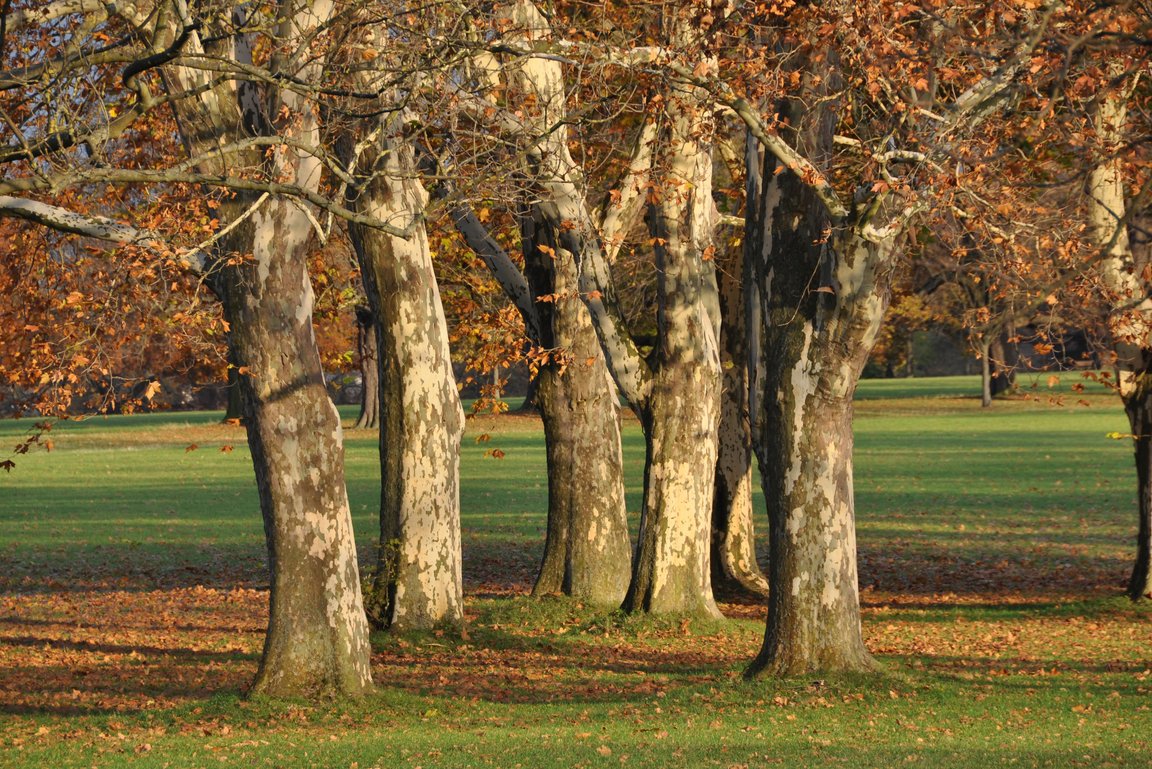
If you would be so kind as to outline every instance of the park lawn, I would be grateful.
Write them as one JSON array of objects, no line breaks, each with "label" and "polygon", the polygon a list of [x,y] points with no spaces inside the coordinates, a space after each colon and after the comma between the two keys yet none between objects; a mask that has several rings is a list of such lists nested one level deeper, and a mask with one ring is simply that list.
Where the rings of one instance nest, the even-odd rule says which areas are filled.
[{"label": "park lawn", "polygon": [[[334,705],[245,701],[239,696],[258,662],[267,599],[260,523],[243,429],[217,424],[218,414],[169,414],[103,418],[58,425],[50,434],[54,449],[21,456],[0,487],[0,766],[510,767],[907,765],[1148,766],[1152,752],[1152,611],[1119,598],[1135,530],[1130,445],[1107,434],[1127,432],[1122,412],[1107,394],[1074,392],[1066,379],[982,411],[971,397],[973,378],[949,378],[933,390],[932,380],[864,382],[857,408],[857,492],[864,635],[883,668],[879,675],[744,683],[739,674],[760,645],[764,612],[759,601],[723,596],[726,622],[626,617],[557,599],[526,598],[543,539],[546,484],[540,425],[534,417],[474,417],[465,440],[462,465],[467,633],[375,638],[374,672],[381,691],[361,703]],[[350,495],[362,558],[371,559],[377,489],[374,434],[348,431],[347,456]],[[638,510],[643,449],[636,423],[625,428],[630,510]],[[0,445],[11,445],[29,422],[0,424]]]}]

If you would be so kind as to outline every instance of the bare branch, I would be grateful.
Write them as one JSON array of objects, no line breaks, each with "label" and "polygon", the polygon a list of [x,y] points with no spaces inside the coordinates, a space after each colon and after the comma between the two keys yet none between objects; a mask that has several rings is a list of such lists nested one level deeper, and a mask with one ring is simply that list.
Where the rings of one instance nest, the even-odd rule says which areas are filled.
[{"label": "bare branch", "polygon": [[57,1],[18,10],[9,13],[5,21],[6,31],[10,33],[32,25],[37,25],[56,20],[70,15],[97,12],[104,12],[107,6],[115,7],[116,3],[102,0],[55,0]]},{"label": "bare branch", "polygon": [[515,305],[523,318],[529,339],[541,339],[540,321],[528,283],[520,269],[479,220],[470,206],[452,203],[447,209],[456,227],[472,250],[483,259],[490,272],[500,285],[506,295]]},{"label": "bare branch", "polygon": [[58,191],[67,188],[95,182],[124,184],[187,183],[240,191],[258,192],[300,198],[349,222],[377,229],[407,240],[424,217],[419,214],[403,228],[379,220],[373,217],[357,213],[334,202],[326,195],[316,190],[298,185],[176,170],[121,169],[93,168],[67,172],[48,178],[30,178],[10,179],[0,183],[0,196],[10,193]]},{"label": "bare branch", "polygon": [[973,125],[995,111],[1001,98],[1025,66],[1029,64],[1031,55],[1042,41],[1045,33],[1056,10],[1063,6],[1062,1],[1049,4],[1045,9],[1031,36],[1018,45],[1011,58],[1000,67],[991,75],[979,81],[959,96],[950,106],[950,122],[952,128],[961,123]]},{"label": "bare branch", "polygon": [[0,217],[17,218],[59,231],[119,244],[140,246],[164,255],[173,256],[181,265],[195,273],[202,274],[207,270],[208,257],[200,246],[177,255],[163,237],[154,232],[137,228],[102,216],[85,214],[38,201],[4,195],[0,195]]},{"label": "bare branch", "polygon": [[624,240],[643,210],[653,161],[653,149],[658,131],[657,122],[650,119],[645,121],[637,138],[627,172],[614,191],[614,201],[607,204],[597,217],[594,211],[594,218],[598,219],[605,259],[611,264],[615,262]]}]

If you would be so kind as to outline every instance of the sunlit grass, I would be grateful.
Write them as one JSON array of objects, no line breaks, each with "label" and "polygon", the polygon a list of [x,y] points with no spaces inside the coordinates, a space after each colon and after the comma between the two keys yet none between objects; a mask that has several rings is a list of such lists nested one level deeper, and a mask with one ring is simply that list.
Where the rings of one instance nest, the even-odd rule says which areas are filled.
[{"label": "sunlit grass", "polygon": [[[1054,385],[980,409],[973,378],[865,381],[856,409],[856,478],[864,637],[884,669],[880,675],[744,682],[740,673],[761,642],[764,609],[754,600],[723,604],[731,619],[711,622],[625,616],[556,599],[537,602],[523,596],[542,548],[547,487],[538,419],[473,417],[462,447],[461,478],[468,636],[374,637],[377,695],[353,705],[247,702],[236,696],[255,668],[266,606],[263,534],[243,429],[218,424],[220,414],[166,414],[94,419],[55,427],[52,451],[32,450],[0,484],[0,766],[106,767],[368,767],[849,766],[1148,766],[1152,700],[1152,611],[1117,597],[1128,568],[1136,518],[1130,443],[1106,437],[1126,427],[1113,396],[1072,392],[1067,375]],[[372,556],[379,491],[375,433],[347,430],[345,465],[361,557]],[[638,511],[643,447],[635,420],[624,420],[630,513]],[[13,444],[28,422],[0,423],[0,445]]]}]

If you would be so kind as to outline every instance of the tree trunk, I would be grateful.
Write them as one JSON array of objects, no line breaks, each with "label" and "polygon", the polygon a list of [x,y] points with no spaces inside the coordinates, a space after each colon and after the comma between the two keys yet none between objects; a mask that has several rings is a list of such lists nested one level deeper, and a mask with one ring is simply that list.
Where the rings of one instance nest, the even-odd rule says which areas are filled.
[{"label": "tree trunk", "polygon": [[748,377],[744,303],[738,265],[734,259],[717,272],[721,314],[720,356],[722,376],[716,474],[712,514],[712,539],[711,564],[713,585],[718,588],[741,590],[765,597],[768,593],[768,583],[756,560],[753,505],[752,440],[747,409]]},{"label": "tree trunk", "polygon": [[630,566],[630,542],[624,504],[618,414],[601,357],[593,355],[591,365],[584,360],[574,361],[562,374],[551,367],[541,371],[538,392],[545,432],[549,487],[548,535],[539,574],[532,595],[563,593],[599,606],[619,606],[627,589]]},{"label": "tree trunk", "polygon": [[516,409],[516,413],[525,414],[537,413],[539,409],[537,392],[539,383],[537,377],[530,377],[526,387],[526,392],[523,401],[518,409]]},{"label": "tree trunk", "polygon": [[[464,419],[449,355],[447,327],[423,224],[416,223],[407,239],[351,223],[350,232],[360,262],[367,295],[377,320],[381,411],[380,450],[382,480],[380,553],[369,609],[375,622],[395,630],[421,629],[440,625],[457,626],[463,621],[459,494],[459,451]],[[362,188],[350,194],[350,203],[376,219],[407,225],[422,216],[427,197],[419,182],[412,147],[402,139],[384,140],[374,163],[361,156],[360,164],[374,171]]]},{"label": "tree trunk", "polygon": [[[344,477],[342,435],[338,413],[328,397],[312,325],[313,296],[305,257],[312,226],[301,202],[274,195],[260,201],[241,193],[220,206],[221,225],[240,224],[216,244],[217,283],[230,327],[230,353],[240,375],[248,435],[267,541],[271,579],[269,628],[252,693],[287,697],[356,696],[370,690],[369,644]],[[313,155],[286,147],[265,154],[261,149],[220,157],[218,147],[247,139],[255,131],[272,127],[281,113],[294,116],[293,133],[302,143],[319,146],[319,129],[314,111],[295,93],[269,87],[257,94],[254,84],[215,79],[209,72],[176,64],[163,73],[168,87],[199,96],[174,103],[183,140],[193,156],[207,157],[200,170],[225,176],[238,166],[262,170],[271,178],[316,191],[321,177],[320,162]],[[286,51],[327,21],[332,8],[327,2],[284,4],[280,43]],[[221,48],[242,59],[251,55],[250,39],[231,28],[210,33],[213,55]],[[319,72],[320,62],[310,59],[304,63],[285,60],[283,64],[304,80]],[[205,55],[199,32],[186,21],[185,53]],[[241,29],[247,24],[240,6],[230,23]]]},{"label": "tree trunk", "polygon": [[1138,385],[1122,396],[1134,439],[1134,451],[1138,484],[1138,531],[1136,541],[1136,557],[1127,592],[1132,600],[1152,598],[1152,374],[1145,372]]},{"label": "tree trunk", "polygon": [[648,226],[654,248],[658,296],[657,318],[658,338],[647,398],[636,401],[646,440],[645,494],[632,579],[624,604],[624,610],[720,616],[711,587],[710,542],[720,405],[719,300],[713,261],[716,214],[712,196],[711,124],[695,94],[677,94],[668,103],[666,116],[665,177],[659,181],[664,194],[648,208]]},{"label": "tree trunk", "polygon": [[713,491],[713,469],[716,465],[716,436],[719,386],[714,368],[687,362],[682,366],[665,366],[657,371],[650,403],[640,415],[646,438],[646,461],[644,479],[644,501],[632,578],[623,607],[628,612],[675,613],[721,617],[712,593],[710,567],[710,514]]},{"label": "tree trunk", "polygon": [[[764,645],[748,672],[788,676],[820,671],[869,670],[874,666],[861,637],[854,514],[852,396],[887,305],[888,285],[884,269],[888,244],[876,245],[845,233],[819,259],[835,259],[836,295],[808,291],[805,277],[813,273],[794,266],[786,278],[780,271],[783,252],[802,250],[804,242],[774,245],[776,271],[766,273],[772,285],[765,285],[763,376],[756,440],[770,522],[769,613]],[[779,230],[772,239],[782,240]]]},{"label": "tree trunk", "polygon": [[521,227],[527,277],[533,296],[549,296],[553,301],[537,302],[539,346],[558,352],[542,367],[537,378],[537,399],[545,429],[549,490],[548,531],[540,572],[532,592],[535,596],[562,593],[599,606],[619,606],[627,588],[630,570],[630,542],[625,504],[618,404],[589,314],[580,297],[575,259],[560,245],[558,234],[539,209],[522,217]]},{"label": "tree trunk", "polygon": [[306,244],[311,227],[295,203],[271,198],[253,216],[248,239],[232,239],[237,250],[252,249],[254,259],[223,269],[232,354],[242,374],[247,430],[263,515],[271,572],[270,619],[262,660],[250,692],[269,696],[308,697],[360,695],[371,688],[368,638],[344,477],[342,435],[339,416],[327,393],[311,324],[312,294],[307,271]]},{"label": "tree trunk", "polygon": [[357,347],[362,380],[360,413],[354,427],[356,429],[378,429],[380,414],[380,385],[378,351],[375,317],[370,307],[359,305],[355,309],[357,325]]},{"label": "tree trunk", "polygon": [[243,395],[240,379],[235,366],[231,361],[227,371],[227,393],[226,406],[224,422],[242,422],[244,418]]},{"label": "tree trunk", "polygon": [[[1126,173],[1121,159],[1104,154],[1090,172],[1087,186],[1087,205],[1091,236],[1103,253],[1097,264],[1102,283],[1107,288],[1112,305],[1109,322],[1112,347],[1116,357],[1117,381],[1133,435],[1137,474],[1138,516],[1136,558],[1126,594],[1134,601],[1152,597],[1152,467],[1152,303],[1147,276],[1152,256],[1147,230],[1147,209],[1131,211],[1125,185]],[[1095,122],[1099,146],[1110,151],[1128,141],[1126,92],[1121,90],[1107,93],[1098,101]],[[1111,74],[1119,83],[1124,74],[1123,62],[1117,60],[1111,64]],[[1130,219],[1135,224],[1129,234]]]},{"label": "tree trunk", "polygon": [[[751,316],[750,334],[760,348],[753,351],[755,391],[752,400],[753,433],[769,516],[769,603],[764,645],[746,673],[786,676],[828,671],[868,671],[875,666],[863,643],[860,620],[854,514],[852,404],[855,388],[875,341],[889,300],[893,253],[903,225],[888,196],[856,201],[842,219],[833,219],[809,182],[769,157],[760,174],[764,187],[753,202],[748,257],[752,264],[761,308]],[[831,160],[839,84],[833,55],[826,51],[811,61],[818,71],[804,76],[802,96],[783,105],[782,121],[798,151],[822,168]]]},{"label": "tree trunk", "polygon": [[1018,362],[1018,351],[1016,345],[1008,339],[1012,334],[1006,329],[998,332],[991,343],[988,353],[991,361],[992,370],[991,374],[990,389],[992,397],[1012,390],[1016,383],[1016,369]]},{"label": "tree trunk", "polygon": [[979,344],[979,353],[981,364],[981,404],[983,408],[989,408],[992,404],[992,363],[990,357],[990,345],[985,337],[981,337]]},{"label": "tree trunk", "polygon": [[[535,401],[545,427],[549,488],[548,532],[534,595],[564,593],[596,605],[618,606],[626,591],[630,569],[630,543],[625,506],[618,403],[588,310],[580,299],[576,261],[586,246],[598,247],[588,210],[579,172],[569,152],[567,129],[562,120],[567,95],[559,62],[521,56],[501,70],[518,106],[517,121],[528,149],[523,170],[533,200],[520,216],[523,273],[469,212],[457,210],[452,215],[471,246],[481,256],[523,318],[532,344],[551,353],[530,386],[525,405]],[[530,0],[517,0],[501,8],[506,37],[520,44],[550,37],[548,21]],[[623,209],[617,219],[630,221]]]},{"label": "tree trunk", "polygon": [[[713,127],[701,93],[677,93],[668,102],[665,129],[668,141],[660,146],[646,130],[630,167],[639,170],[656,145],[666,151],[666,176],[657,187],[665,192],[650,212],[660,289],[658,320],[661,341],[651,363],[641,356],[614,301],[608,257],[588,209],[583,176],[569,149],[564,121],[566,94],[560,63],[549,59],[524,57],[506,71],[515,89],[528,96],[522,119],[544,129],[530,133],[536,140],[527,153],[530,181],[539,191],[534,213],[558,239],[556,251],[565,259],[580,260],[580,293],[587,303],[609,370],[644,424],[648,461],[645,474],[645,499],[631,584],[624,602],[625,609],[718,615],[711,592],[708,549],[719,391],[718,314],[707,302],[715,303],[715,274],[703,265],[711,253],[716,214],[712,200],[710,139]],[[524,40],[546,39],[550,34],[547,20],[529,0],[519,0],[505,9],[515,37]],[[570,530],[570,541],[581,536]]]}]

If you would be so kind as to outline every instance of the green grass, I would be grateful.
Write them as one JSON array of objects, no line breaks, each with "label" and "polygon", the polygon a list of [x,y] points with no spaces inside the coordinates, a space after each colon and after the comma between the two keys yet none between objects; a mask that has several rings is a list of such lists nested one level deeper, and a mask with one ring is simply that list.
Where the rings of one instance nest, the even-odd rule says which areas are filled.
[{"label": "green grass", "polygon": [[[1117,598],[1131,555],[1135,505],[1129,443],[1106,435],[1126,431],[1123,414],[1110,396],[1071,392],[1069,378],[981,411],[973,378],[864,381],[858,402],[856,483],[865,638],[884,668],[879,675],[744,683],[739,674],[760,643],[764,619],[755,601],[724,605],[732,619],[710,622],[622,616],[563,601],[510,597],[530,581],[543,540],[546,481],[539,422],[529,419],[472,419],[460,464],[469,636],[374,637],[378,695],[347,705],[247,702],[237,695],[259,652],[262,594],[229,592],[233,585],[263,586],[263,538],[243,430],[216,424],[217,414],[171,414],[100,418],[55,427],[53,452],[34,450],[0,481],[0,766],[504,767],[713,766],[1148,766],[1152,717],[1152,611]],[[363,558],[371,555],[378,484],[374,434],[347,432],[347,465],[354,520]],[[635,422],[625,423],[629,510],[638,509],[643,446]],[[0,445],[13,444],[28,422],[0,423]],[[152,680],[161,670],[190,680]]]},{"label": "green grass", "polygon": [[[879,379],[865,379],[860,381],[856,395],[857,400],[909,398],[981,398],[981,384],[979,376],[957,375],[958,376]],[[1109,392],[1105,385],[1096,380],[1098,372],[1067,371],[1063,372],[1037,372],[1019,371],[1016,380],[1017,395],[1073,395],[1075,385],[1082,385],[1085,392],[1092,394],[1104,394]]]}]

